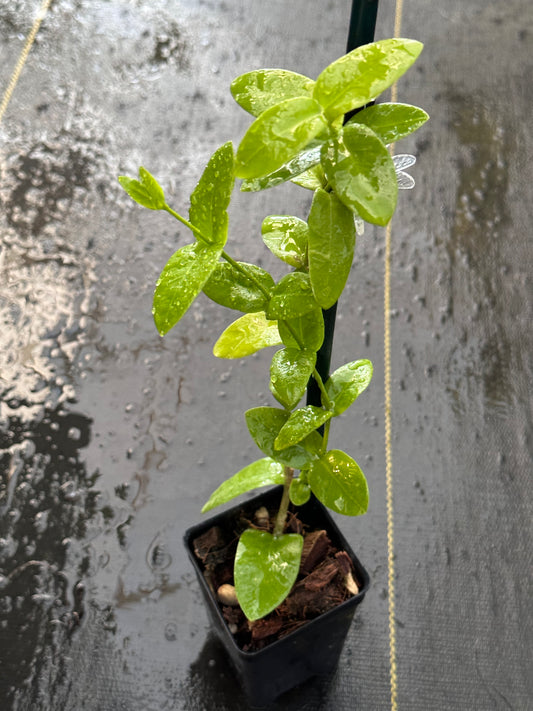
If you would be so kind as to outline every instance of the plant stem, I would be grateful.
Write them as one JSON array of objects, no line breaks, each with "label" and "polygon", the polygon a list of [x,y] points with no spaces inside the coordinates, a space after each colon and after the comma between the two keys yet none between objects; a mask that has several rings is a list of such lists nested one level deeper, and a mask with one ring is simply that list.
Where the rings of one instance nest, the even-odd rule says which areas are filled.
[{"label": "plant stem", "polygon": [[290,467],[286,466],[284,471],[285,477],[284,487],[279,509],[277,515],[273,533],[275,537],[282,535],[286,520],[289,503],[290,501],[289,492],[294,473],[294,469]]},{"label": "plant stem", "polygon": [[[220,254],[230,265],[241,273],[258,287],[266,298],[270,298],[270,293],[253,275],[245,271],[240,264],[224,251]],[[200,230],[165,203],[164,209],[176,219],[191,230],[202,241],[210,245],[213,244]],[[331,403],[328,396],[321,376],[318,369],[315,367],[312,374],[321,395],[318,399],[318,407],[322,401],[327,409],[331,409]],[[294,330],[286,320],[285,325],[299,346],[303,351],[303,345]]]},{"label": "plant stem", "polygon": [[[318,363],[317,366],[313,369],[312,376],[315,382],[315,387],[318,393],[320,393],[316,399],[312,402],[308,399],[307,404],[312,404],[321,407],[322,401],[326,409],[331,409],[331,402],[327,394],[322,377],[318,369]],[[296,342],[298,346],[301,350],[305,350],[303,345],[294,329],[292,327],[286,320],[284,324],[287,329]],[[328,370],[329,368],[329,361],[328,363],[328,369],[326,369],[326,378],[329,374]],[[322,397],[319,397],[321,393]]]},{"label": "plant stem", "polygon": [[224,251],[223,251],[221,256],[232,266],[237,270],[242,273],[245,277],[254,283],[260,290],[267,299],[270,299],[271,294],[255,277],[254,275],[250,273],[245,271],[239,263],[234,260]]},{"label": "plant stem", "polygon": [[323,426],[323,434],[322,451],[322,455],[325,455],[327,451],[327,447],[328,443],[330,427],[331,423],[331,419],[326,421],[326,422]]},{"label": "plant stem", "polygon": [[166,211],[185,226],[189,228],[194,234],[207,244],[211,245],[214,243],[206,237],[200,230],[187,220],[171,208],[166,204],[163,209]]},{"label": "plant stem", "polygon": [[[270,298],[270,293],[253,275],[245,271],[240,264],[224,251],[222,251],[221,256],[232,266],[256,285],[266,298]],[[215,244],[205,236],[200,230],[174,210],[165,204],[164,209],[176,219],[191,230],[201,241],[209,245]]]}]

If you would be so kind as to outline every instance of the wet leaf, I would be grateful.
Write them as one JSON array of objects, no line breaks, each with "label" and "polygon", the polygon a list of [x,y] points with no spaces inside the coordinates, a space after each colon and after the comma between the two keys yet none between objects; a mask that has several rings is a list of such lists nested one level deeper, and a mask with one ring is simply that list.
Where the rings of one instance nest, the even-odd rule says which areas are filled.
[{"label": "wet leaf", "polygon": [[300,469],[308,464],[319,456],[322,439],[318,433],[314,432],[304,441],[297,445],[280,450],[275,449],[274,442],[281,429],[289,417],[289,413],[278,408],[266,407],[258,407],[248,410],[245,414],[246,422],[250,433],[258,447],[268,456],[285,465]]},{"label": "wet leaf", "polygon": [[311,149],[301,152],[294,158],[274,172],[263,177],[243,181],[241,188],[242,192],[258,191],[270,188],[293,179],[299,176],[310,168],[319,164],[320,160],[321,146],[319,145]]},{"label": "wet leaf", "polygon": [[274,286],[274,280],[265,270],[253,264],[239,263],[245,274],[230,264],[225,262],[218,264],[203,289],[204,293],[211,299],[220,305],[247,313],[253,313],[265,310],[269,299],[257,284],[258,281],[268,293]]},{"label": "wet leaf", "polygon": [[272,107],[260,115],[251,125],[240,143],[236,157],[236,177],[247,179],[258,178],[271,174],[292,159],[320,134],[327,130],[327,123],[322,113],[320,105],[314,99],[298,97],[286,100]]},{"label": "wet leaf", "polygon": [[304,267],[307,261],[308,226],[306,222],[296,217],[283,215],[274,215],[264,218],[262,225],[262,231],[263,241],[273,254],[286,263],[298,269]]},{"label": "wet leaf", "polygon": [[278,322],[279,333],[284,345],[290,348],[295,348],[308,351],[318,351],[322,344],[324,339],[324,322],[322,309],[319,307],[298,318]]},{"label": "wet leaf", "polygon": [[315,192],[309,216],[309,245],[308,250],[309,274],[313,292],[316,300],[323,309],[328,309],[337,301],[343,290],[350,272],[354,253],[356,235],[353,214],[337,197],[334,193],[326,192],[320,188]]},{"label": "wet leaf", "polygon": [[297,444],[311,433],[317,429],[333,416],[333,412],[311,405],[293,411],[286,423],[282,427],[274,443],[276,450],[284,449],[290,446]]},{"label": "wet leaf", "polygon": [[152,311],[157,329],[161,335],[165,335],[183,316],[203,288],[207,280],[215,268],[221,255],[222,247],[196,242],[195,244],[182,247],[170,258],[158,279],[154,295]]},{"label": "wet leaf", "polygon": [[227,240],[228,224],[227,209],[230,201],[234,183],[234,159],[232,143],[228,142],[215,151],[211,157],[196,187],[191,195],[190,202],[189,221],[209,240],[215,244],[223,246]]},{"label": "wet leaf", "polygon": [[119,176],[118,180],[122,187],[133,200],[140,205],[149,209],[156,210],[164,209],[165,201],[164,193],[160,185],[150,173],[141,166],[139,170],[140,181],[124,176]]},{"label": "wet leaf", "polygon": [[299,570],[303,545],[303,537],[298,534],[285,534],[275,537],[269,532],[249,529],[241,535],[235,557],[234,576],[237,598],[244,613],[249,620],[260,619],[280,605],[290,592],[296,580]]},{"label": "wet leaf", "polygon": [[354,109],[369,103],[390,86],[412,65],[424,47],[419,41],[405,39],[388,39],[361,46],[340,58],[325,68],[316,80],[313,96],[322,106],[327,117],[331,121]]},{"label": "wet leaf", "polygon": [[264,311],[250,314],[246,314],[229,325],[221,335],[214,346],[213,352],[216,357],[229,359],[240,358],[250,355],[266,347],[281,344],[277,321],[270,321],[266,319]]},{"label": "wet leaf", "polygon": [[309,275],[302,272],[293,272],[284,276],[276,285],[273,290],[267,311],[267,317],[274,319],[293,319],[302,316],[311,311],[316,310],[317,304],[312,291]]},{"label": "wet leaf", "polygon": [[394,212],[397,200],[398,186],[394,164],[388,150],[371,129],[364,125],[354,123],[345,126],[338,140],[324,146],[322,162],[325,172],[337,195],[344,204],[369,222],[383,226],[388,223]]},{"label": "wet leaf", "polygon": [[321,165],[317,165],[298,176],[291,179],[291,182],[309,190],[315,190],[321,187],[325,187],[327,184],[322,166]]},{"label": "wet leaf", "polygon": [[223,504],[248,491],[265,486],[284,484],[284,466],[268,457],[252,463],[247,466],[221,484],[213,493],[202,509],[203,514],[219,505]]},{"label": "wet leaf", "polygon": [[311,97],[315,82],[307,77],[287,70],[277,69],[259,69],[244,74],[234,79],[230,86],[231,92],[236,102],[244,109],[256,117],[273,106],[289,98],[302,97]]},{"label": "wet leaf", "polygon": [[357,113],[348,123],[362,123],[371,128],[384,144],[393,143],[413,133],[429,119],[428,114],[420,108],[406,104],[396,103],[382,103],[370,106]]},{"label": "wet leaf", "polygon": [[352,516],[360,515],[366,512],[368,507],[368,485],[363,473],[356,462],[347,454],[339,450],[331,450],[324,457],[312,463],[308,472],[308,481],[315,496],[326,506],[337,513]]},{"label": "wet leaf", "polygon": [[316,353],[289,348],[285,348],[276,352],[272,360],[270,371],[270,389],[275,398],[287,409],[291,409],[296,406],[306,392],[307,385],[316,363]]},{"label": "wet leaf", "polygon": [[373,366],[370,360],[362,359],[344,365],[337,369],[329,378],[324,385],[329,398],[333,405],[335,415],[339,415],[347,409],[367,387],[372,379]]},{"label": "wet leaf", "polygon": [[311,489],[308,483],[298,478],[294,478],[291,482],[289,492],[289,496],[292,503],[296,506],[302,506],[309,501],[311,493]]}]

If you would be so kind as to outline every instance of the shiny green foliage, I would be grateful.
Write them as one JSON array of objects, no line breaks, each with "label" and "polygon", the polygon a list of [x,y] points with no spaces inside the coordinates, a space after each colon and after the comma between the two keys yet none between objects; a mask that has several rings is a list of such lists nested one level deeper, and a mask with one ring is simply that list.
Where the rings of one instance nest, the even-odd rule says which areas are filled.
[{"label": "shiny green foliage", "polygon": [[281,449],[276,448],[275,441],[280,431],[289,418],[289,413],[278,408],[266,407],[259,407],[248,410],[245,414],[247,426],[252,437],[259,448],[268,456],[283,464],[297,469],[301,469],[317,458],[320,449],[321,439],[319,433],[313,432],[303,441],[297,445]]},{"label": "shiny green foliage", "polygon": [[262,231],[263,241],[273,254],[286,263],[298,269],[305,267],[307,262],[307,250],[309,229],[306,222],[297,217],[283,215],[279,216],[275,215],[264,218],[262,225]]},{"label": "shiny green foliage", "polygon": [[152,312],[157,329],[161,335],[165,335],[182,317],[202,290],[207,280],[215,268],[221,255],[222,247],[198,242],[194,244],[184,246],[174,253],[165,266],[157,283],[154,295]]},{"label": "shiny green foliage", "polygon": [[308,274],[301,272],[293,272],[284,276],[273,289],[267,312],[267,317],[273,319],[294,319],[304,315],[316,309],[318,305],[313,295],[310,279]]},{"label": "shiny green foliage", "polygon": [[293,158],[315,138],[326,131],[327,123],[319,105],[313,98],[298,97],[285,100],[262,113],[251,125],[240,143],[236,156],[236,176],[245,179],[257,178],[271,174]]},{"label": "shiny green foliage", "polygon": [[367,125],[379,138],[385,144],[393,143],[409,135],[425,123],[429,118],[428,114],[420,108],[406,104],[396,103],[383,103],[370,106],[360,111],[348,123],[361,123]]},{"label": "shiny green foliage", "polygon": [[223,504],[244,493],[257,488],[272,485],[279,485],[284,483],[284,466],[267,457],[250,464],[228,479],[214,491],[202,509],[202,514],[219,505]]},{"label": "shiny green foliage", "polygon": [[190,198],[191,203],[189,213],[190,222],[198,229],[207,241],[223,246],[226,242],[228,229],[228,220],[227,209],[229,205],[234,182],[234,159],[232,143],[228,142],[219,148],[212,156]]},{"label": "shiny green foliage", "polygon": [[371,129],[362,124],[353,123],[345,126],[338,138],[323,147],[323,165],[327,178],[333,186],[338,197],[344,204],[369,222],[383,226],[387,224],[393,215],[396,206],[398,187],[394,164],[386,147]]},{"label": "shiny green foliage", "polygon": [[144,168],[140,166],[139,171],[140,181],[124,176],[119,176],[118,180],[120,184],[129,196],[140,205],[148,209],[157,210],[163,209],[165,205],[165,197],[162,188],[152,175]]},{"label": "shiny green foliage", "polygon": [[315,193],[309,216],[309,231],[308,246],[309,274],[313,292],[316,300],[323,309],[328,309],[337,301],[343,290],[349,274],[353,259],[355,244],[355,229],[353,213],[331,192],[327,192],[319,188]]},{"label": "shiny green foliage", "polygon": [[313,95],[323,108],[328,120],[332,121],[350,111],[369,103],[390,86],[412,65],[422,50],[423,45],[418,41],[406,39],[388,39],[361,46],[327,66],[316,80]]},{"label": "shiny green foliage", "polygon": [[276,321],[268,320],[263,311],[244,315],[228,326],[221,335],[214,346],[213,352],[216,357],[228,359],[241,358],[252,354],[266,347],[282,344]]},{"label": "shiny green foliage", "polygon": [[234,568],[234,576],[237,598],[244,613],[249,620],[260,619],[276,608],[287,597],[295,582],[299,571],[304,538],[298,534],[284,534],[276,537],[265,531],[253,530],[249,529],[241,535],[237,549]]},{"label": "shiny green foliage", "polygon": [[289,417],[279,432],[274,443],[276,450],[284,449],[301,441],[311,433],[322,425],[333,416],[333,412],[309,404],[308,406],[298,409],[291,413]]},{"label": "shiny green foliage", "polygon": [[334,414],[338,415],[344,412],[368,386],[372,378],[373,368],[371,361],[365,359],[361,359],[344,365],[336,370],[325,383],[325,388],[328,396],[333,406]]},{"label": "shiny green foliage", "polygon": [[308,351],[318,351],[324,340],[324,321],[321,307],[318,307],[300,317],[285,320],[278,322],[279,334],[284,345],[290,348],[295,348]]},{"label": "shiny green foliage", "polygon": [[327,183],[322,166],[319,164],[308,170],[296,177],[291,179],[291,182],[301,187],[315,191],[317,188],[326,187]]},{"label": "shiny green foliage", "polygon": [[274,288],[274,280],[266,271],[256,265],[239,262],[239,269],[230,263],[220,262],[217,266],[204,286],[203,291],[211,299],[220,305],[247,313],[252,313],[265,310],[269,300],[268,293]]},{"label": "shiny green foliage", "polygon": [[352,516],[364,514],[368,507],[368,485],[363,473],[356,462],[347,454],[339,450],[331,450],[326,455],[312,463],[308,472],[308,481],[315,496],[326,506],[337,513]]},{"label": "shiny green foliage", "polygon": [[[396,156],[393,162],[387,146],[416,131],[429,118],[421,108],[399,103],[373,104],[377,96],[389,87],[414,63],[422,48],[421,43],[407,39],[391,39],[368,44],[329,64],[315,80],[281,69],[259,69],[240,76],[230,86],[236,102],[254,117],[235,154],[231,143],[224,144],[212,156],[190,198],[189,220],[170,208],[157,181],[141,166],[138,180],[120,176],[120,184],[136,203],[153,210],[164,210],[192,231],[196,242],[177,249],[166,265],[155,288],[153,312],[157,328],[163,336],[175,325],[202,291],[214,302],[243,314],[224,330],[212,349],[217,358],[239,359],[271,346],[285,346],[274,354],[270,368],[270,391],[281,407],[254,407],[245,413],[247,428],[264,457],[244,467],[215,490],[202,510],[207,511],[253,489],[270,485],[284,485],[284,496],[274,531],[281,532],[288,498],[298,507],[308,501],[312,491],[333,512],[354,516],[366,512],[368,505],[368,486],[360,467],[347,453],[327,447],[332,418],[343,414],[367,387],[372,379],[372,363],[361,359],[341,366],[323,383],[317,368],[317,353],[324,341],[323,309],[330,309],[340,298],[352,268],[356,236],[363,233],[363,220],[383,227],[395,212],[399,187],[409,187],[414,181],[400,171],[413,163],[415,158]],[[237,550],[234,575],[239,603],[249,620],[260,619],[277,607],[288,595],[298,575],[303,541],[302,537],[249,529],[242,534]],[[260,266],[237,261],[226,250],[229,224],[228,209],[236,176],[242,180],[242,192],[265,190],[289,181],[314,192],[308,219],[287,215],[271,215],[263,220],[261,234],[267,248],[293,270],[275,279]],[[312,378],[322,392],[322,406],[299,405]],[[346,112],[361,108],[344,126]]]},{"label": "shiny green foliage", "polygon": [[249,72],[238,77],[231,83],[230,90],[235,100],[241,107],[254,116],[257,117],[266,110],[287,99],[299,97],[311,97],[315,82],[307,77],[287,70],[277,69],[260,69]]},{"label": "shiny green foliage", "polygon": [[301,476],[298,478],[294,478],[291,482],[289,492],[291,502],[296,506],[302,506],[308,501],[312,492],[311,488],[307,482],[303,480]]},{"label": "shiny green foliage", "polygon": [[304,151],[272,173],[263,177],[248,180],[244,180],[241,186],[241,191],[246,192],[258,191],[270,188],[288,181],[289,180],[296,182],[299,176],[313,167],[320,163],[320,145]]},{"label": "shiny green foliage", "polygon": [[276,352],[272,360],[270,370],[270,389],[275,398],[287,409],[291,409],[296,406],[304,394],[316,363],[316,353],[290,348],[286,348]]}]

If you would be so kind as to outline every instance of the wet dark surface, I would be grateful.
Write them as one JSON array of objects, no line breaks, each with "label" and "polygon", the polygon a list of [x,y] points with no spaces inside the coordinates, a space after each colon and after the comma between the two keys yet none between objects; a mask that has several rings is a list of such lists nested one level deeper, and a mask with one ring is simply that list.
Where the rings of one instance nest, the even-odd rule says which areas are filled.
[{"label": "wet dark surface", "polygon": [[[266,378],[269,352],[242,362],[218,361],[211,356],[212,343],[232,317],[207,300],[199,300],[177,330],[160,340],[151,321],[151,295],[160,267],[187,236],[169,217],[137,209],[121,191],[114,177],[144,165],[160,179],[177,210],[186,209],[188,196],[211,152],[229,138],[237,142],[248,121],[229,96],[228,83],[241,72],[260,66],[283,66],[312,76],[344,51],[350,3],[336,0],[312,10],[306,2],[247,2],[54,0],[0,127],[0,698],[5,711],[225,710],[249,708],[209,631],[199,592],[181,543],[182,531],[199,519],[201,506],[219,482],[257,456],[241,421],[244,408],[271,402]],[[417,155],[415,190],[403,193],[393,228],[393,444],[399,706],[405,709],[528,709],[533,707],[531,594],[532,532],[531,436],[532,326],[530,226],[532,222],[530,49],[533,19],[529,1],[428,3],[416,0],[404,3],[403,34],[426,42],[416,69],[400,83],[400,100],[424,106],[433,119],[401,149]],[[386,528],[383,417],[383,231],[368,229],[358,245],[351,283],[340,305],[332,365],[367,356],[375,362],[375,379],[359,405],[332,432],[333,446],[349,447],[369,478],[372,505],[365,518],[340,521],[342,530],[371,574],[373,584],[351,627],[337,674],[285,695],[276,709],[384,709],[389,707]],[[243,195],[232,210],[231,232],[235,257],[271,264],[257,237],[263,216],[270,213],[306,214],[309,193],[275,188],[267,194]],[[39,3],[0,1],[0,64],[3,90],[20,53]],[[393,2],[381,2],[377,38],[392,35]]]}]

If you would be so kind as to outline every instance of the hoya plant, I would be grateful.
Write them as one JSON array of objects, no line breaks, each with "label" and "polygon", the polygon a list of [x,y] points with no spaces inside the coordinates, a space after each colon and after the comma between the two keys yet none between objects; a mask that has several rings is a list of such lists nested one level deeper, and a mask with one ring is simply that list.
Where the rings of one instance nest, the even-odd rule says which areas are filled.
[{"label": "hoya plant", "polygon": [[[397,103],[373,103],[416,61],[423,44],[409,39],[389,39],[361,46],[327,66],[316,79],[281,69],[256,69],[233,80],[231,92],[238,105],[255,117],[235,152],[229,141],[215,151],[191,195],[188,219],[167,204],[163,189],[147,170],[139,168],[139,180],[121,176],[118,181],[134,201],[149,209],[166,211],[191,231],[191,242],[171,255],[156,284],[152,311],[159,334],[165,335],[177,324],[201,292],[220,305],[242,313],[217,339],[213,352],[217,358],[241,359],[267,347],[278,347],[270,365],[270,390],[278,405],[257,407],[245,411],[245,421],[252,437],[264,456],[221,483],[203,507],[205,512],[250,490],[269,485],[284,486],[273,532],[249,528],[241,534],[235,558],[234,579],[238,601],[248,620],[260,619],[278,606],[290,592],[299,572],[303,536],[284,532],[289,503],[302,506],[313,493],[327,508],[350,517],[365,513],[368,506],[368,485],[362,470],[349,453],[328,447],[331,422],[349,408],[371,382],[372,362],[359,358],[340,367],[326,379],[321,377],[315,363],[324,339],[323,311],[333,306],[341,296],[351,269],[357,233],[361,234],[364,221],[384,227],[395,213],[400,178],[410,179],[400,171],[387,146],[417,130],[429,117],[420,107]],[[228,208],[236,179],[241,179],[241,191],[259,191],[289,181],[314,192],[308,216],[268,215],[262,223],[262,238],[267,248],[290,268],[278,282],[264,268],[235,260],[228,249]],[[311,378],[320,391],[320,405],[300,405]]]}]

